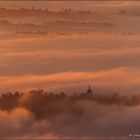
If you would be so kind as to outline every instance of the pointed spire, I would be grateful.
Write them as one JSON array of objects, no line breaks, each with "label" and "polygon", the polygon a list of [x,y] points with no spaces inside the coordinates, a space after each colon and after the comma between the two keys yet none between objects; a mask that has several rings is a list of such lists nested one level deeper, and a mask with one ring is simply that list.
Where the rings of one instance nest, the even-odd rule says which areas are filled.
[{"label": "pointed spire", "polygon": [[89,87],[87,91],[87,94],[90,95],[92,94],[92,90],[90,85],[89,83]]}]

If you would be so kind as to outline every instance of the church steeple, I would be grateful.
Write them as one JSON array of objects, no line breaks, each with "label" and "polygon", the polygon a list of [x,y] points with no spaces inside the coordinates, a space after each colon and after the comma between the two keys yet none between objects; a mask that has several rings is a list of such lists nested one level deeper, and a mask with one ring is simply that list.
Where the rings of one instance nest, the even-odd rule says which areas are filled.
[{"label": "church steeple", "polygon": [[87,92],[88,95],[92,95],[92,92],[93,94],[90,84],[88,89]]}]

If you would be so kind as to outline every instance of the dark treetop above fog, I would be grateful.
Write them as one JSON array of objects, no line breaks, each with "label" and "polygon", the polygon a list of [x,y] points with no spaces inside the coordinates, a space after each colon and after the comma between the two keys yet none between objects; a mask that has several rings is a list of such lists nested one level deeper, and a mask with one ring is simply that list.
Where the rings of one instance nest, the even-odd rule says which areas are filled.
[{"label": "dark treetop above fog", "polygon": [[15,108],[20,107],[25,108],[29,110],[34,113],[37,118],[44,117],[48,114],[47,117],[49,117],[49,115],[56,115],[60,114],[64,112],[72,112],[77,114],[78,113],[82,114],[82,110],[74,107],[78,102],[89,102],[97,104],[105,105],[110,106],[110,105],[127,106],[135,106],[139,104],[140,104],[140,97],[139,95],[135,96],[122,96],[117,93],[110,94],[104,95],[106,94],[94,93],[91,87],[89,85],[89,87],[85,93],[78,94],[75,92],[71,95],[67,95],[66,93],[62,92],[58,94],[59,93],[52,93],[54,92],[47,93],[49,92],[42,90],[44,89],[32,90],[25,94],[21,92],[18,92],[18,91],[14,93],[11,92],[3,93],[1,97],[0,98],[0,109],[9,111]]}]

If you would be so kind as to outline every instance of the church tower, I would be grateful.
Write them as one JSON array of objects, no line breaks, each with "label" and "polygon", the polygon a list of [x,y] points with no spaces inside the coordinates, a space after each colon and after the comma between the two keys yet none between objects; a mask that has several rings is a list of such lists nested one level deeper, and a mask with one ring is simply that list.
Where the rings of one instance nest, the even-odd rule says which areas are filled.
[{"label": "church tower", "polygon": [[93,93],[91,88],[89,84],[89,87],[87,91],[87,95],[92,95],[92,93]]}]

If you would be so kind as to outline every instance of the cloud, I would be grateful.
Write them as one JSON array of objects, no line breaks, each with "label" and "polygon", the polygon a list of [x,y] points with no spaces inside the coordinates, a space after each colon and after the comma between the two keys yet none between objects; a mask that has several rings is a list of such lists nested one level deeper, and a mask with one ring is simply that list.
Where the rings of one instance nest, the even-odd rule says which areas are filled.
[{"label": "cloud", "polygon": [[69,91],[76,90],[76,89],[81,91],[83,89],[90,83],[94,85],[97,89],[100,88],[106,87],[106,89],[121,89],[125,91],[128,87],[129,90],[126,90],[129,92],[133,90],[137,92],[138,92],[139,79],[140,73],[139,74],[139,69],[135,68],[125,68],[121,67],[123,68],[112,69],[103,71],[93,72],[92,71],[86,72],[82,72],[72,71],[43,75],[36,75],[30,74],[19,76],[2,76],[0,79],[0,84],[1,90],[16,90],[20,89],[21,90],[37,88],[44,88],[49,90],[57,90],[59,91],[64,90]]},{"label": "cloud", "polygon": [[[31,99],[28,103],[26,101],[27,107],[21,108],[17,108],[9,112],[0,110],[0,134],[1,138],[74,138],[78,137],[78,138],[101,137],[107,137],[105,136],[114,137],[128,137],[129,133],[139,133],[139,118],[140,114],[139,110],[139,106],[132,107],[128,106],[112,105],[106,105],[98,104],[91,100],[80,100],[74,101],[72,100],[68,102],[64,100],[55,100],[55,102],[46,100],[43,106],[39,104],[36,100]],[[34,108],[39,108],[39,110],[30,109],[29,104]],[[38,114],[40,119],[37,119]]]},{"label": "cloud", "polygon": [[[103,11],[107,10],[111,10],[123,8],[134,8],[134,9],[140,5],[138,1],[110,1],[112,2],[108,1],[102,1],[104,2],[100,1],[99,2],[97,1],[90,2],[88,1],[89,2],[84,1],[80,2],[75,1],[69,2],[71,1],[63,2],[53,2],[55,1],[51,2],[52,1],[47,2],[47,4],[46,6],[46,2],[28,2],[28,5],[26,2],[22,2],[20,1],[19,3],[11,2],[5,3],[7,2],[1,2],[1,5],[8,8],[13,8],[26,7],[31,8],[32,6],[37,7],[47,8],[53,10],[57,10],[57,11],[64,7],[67,8],[79,9],[79,10],[83,9],[90,10],[88,9],[93,10],[94,8],[95,12],[97,10]],[[76,6],[78,5],[79,7]]]},{"label": "cloud", "polygon": [[[82,35],[75,34],[69,35],[54,35],[50,37],[44,37],[38,38],[34,37],[28,38],[20,38],[1,40],[1,46],[0,50],[1,54],[0,59],[0,75],[4,76],[5,75],[25,75],[31,73],[36,75],[40,74],[44,75],[46,74],[62,72],[71,71],[95,71],[102,70],[113,69],[121,67],[139,67],[139,62],[138,64],[140,50],[138,46],[139,46],[139,36],[137,35],[130,36],[118,35],[113,35],[98,33],[93,34],[94,33]],[[69,65],[66,63],[69,62]]]},{"label": "cloud", "polygon": [[28,109],[22,108],[17,107],[9,112],[8,111],[4,111],[0,110],[0,137],[3,138],[44,138],[42,137],[49,138],[55,138],[56,136],[52,134],[54,133],[49,133],[49,131],[46,135],[47,129],[49,126],[49,122],[47,120],[37,121],[36,121],[35,117],[32,112],[31,113]]}]

